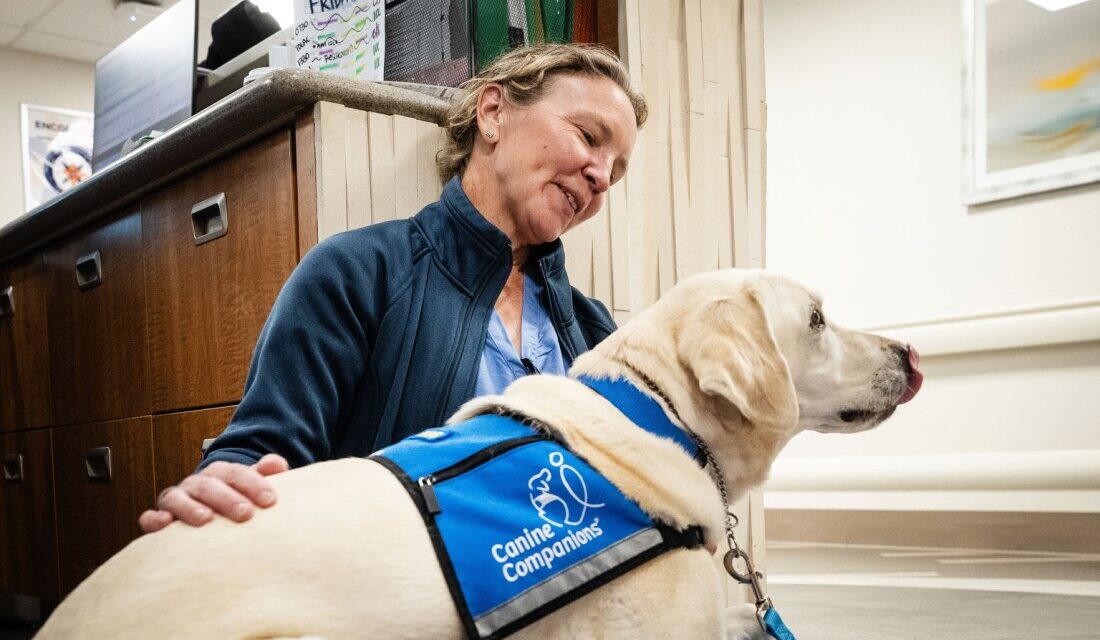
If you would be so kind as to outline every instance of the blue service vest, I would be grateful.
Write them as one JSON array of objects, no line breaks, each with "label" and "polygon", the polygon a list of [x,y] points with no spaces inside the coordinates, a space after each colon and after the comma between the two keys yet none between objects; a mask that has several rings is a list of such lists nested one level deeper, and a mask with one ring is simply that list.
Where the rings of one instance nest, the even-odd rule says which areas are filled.
[{"label": "blue service vest", "polygon": [[694,548],[703,542],[699,526],[680,531],[655,521],[580,457],[549,436],[513,418],[485,414],[460,424],[426,430],[371,455],[399,478],[422,513],[451,594],[469,638],[491,639],[506,636],[666,551],[678,548]]}]

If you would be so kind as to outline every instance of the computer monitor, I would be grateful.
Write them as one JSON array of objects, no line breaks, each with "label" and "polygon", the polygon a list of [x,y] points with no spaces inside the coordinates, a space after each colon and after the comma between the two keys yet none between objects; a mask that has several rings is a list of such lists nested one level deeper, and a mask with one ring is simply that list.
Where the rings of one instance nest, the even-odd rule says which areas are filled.
[{"label": "computer monitor", "polygon": [[154,130],[164,131],[193,115],[196,76],[197,40],[197,0],[180,0],[118,46],[97,60],[95,70],[95,110],[92,165],[96,172],[121,157],[123,146],[129,140],[136,140]]}]

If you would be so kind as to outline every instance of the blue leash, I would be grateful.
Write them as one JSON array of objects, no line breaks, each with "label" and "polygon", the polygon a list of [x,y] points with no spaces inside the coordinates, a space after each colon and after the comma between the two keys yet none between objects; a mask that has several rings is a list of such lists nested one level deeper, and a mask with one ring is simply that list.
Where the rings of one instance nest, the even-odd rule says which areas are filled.
[{"label": "blue leash", "polygon": [[788,629],[786,625],[775,608],[769,606],[761,621],[765,632],[777,640],[797,640],[792,632]]}]

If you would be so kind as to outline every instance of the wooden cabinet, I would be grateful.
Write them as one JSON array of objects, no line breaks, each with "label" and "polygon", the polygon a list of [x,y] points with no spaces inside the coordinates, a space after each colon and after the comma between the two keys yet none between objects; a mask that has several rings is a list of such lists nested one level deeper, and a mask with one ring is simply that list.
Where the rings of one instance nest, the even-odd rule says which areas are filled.
[{"label": "wooden cabinet", "polygon": [[[327,103],[211,161],[181,156],[179,166],[194,167],[161,183],[163,176],[147,175],[151,186],[94,212],[88,223],[15,260],[0,255],[0,455],[14,456],[6,466],[10,479],[0,483],[0,590],[55,600],[64,596],[107,558],[140,534],[138,515],[155,504],[156,493],[192,472],[200,461],[202,441],[223,431],[240,399],[257,338],[279,291],[302,255],[322,237],[384,217],[410,214],[437,197],[441,186],[431,160],[443,139],[439,128],[401,116],[383,116]],[[177,137],[166,136],[163,144],[178,144],[185,154],[193,150]],[[383,184],[380,174],[403,177],[399,183]],[[128,170],[142,172],[141,160],[133,161]]]},{"label": "wooden cabinet", "polygon": [[157,494],[193,472],[201,460],[201,451],[203,440],[215,437],[222,432],[232,416],[235,406],[211,409],[153,416],[153,451],[156,469],[155,486]]},{"label": "wooden cabinet", "polygon": [[145,336],[145,304],[140,214],[136,211],[95,226],[46,252],[45,259],[48,281],[49,308],[48,321],[53,424],[86,423],[149,413],[147,393],[147,344]]},{"label": "wooden cabinet", "polygon": [[96,567],[139,535],[138,516],[155,504],[152,446],[152,420],[149,416],[53,429],[53,447],[61,594],[66,594],[90,574]]},{"label": "wooden cabinet", "polygon": [[0,266],[0,399],[0,432],[48,425],[50,418],[50,393],[46,298],[46,282],[41,255],[36,255],[8,265]]},{"label": "wooden cabinet", "polygon": [[152,411],[160,412],[238,402],[241,395],[253,347],[278,292],[297,262],[297,242],[293,160],[289,131],[283,131],[156,194],[142,202],[152,382]]},{"label": "wooden cabinet", "polygon": [[37,430],[0,435],[0,460],[3,464],[3,477],[0,481],[0,589],[50,600],[58,598],[58,564],[49,430]]}]

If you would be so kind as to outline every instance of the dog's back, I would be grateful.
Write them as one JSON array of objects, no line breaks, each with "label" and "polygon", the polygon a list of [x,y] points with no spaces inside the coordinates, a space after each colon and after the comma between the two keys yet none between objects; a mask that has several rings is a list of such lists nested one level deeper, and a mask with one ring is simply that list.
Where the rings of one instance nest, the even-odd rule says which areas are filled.
[{"label": "dog's back", "polygon": [[220,518],[200,529],[177,523],[162,531],[140,537],[96,571],[58,607],[40,633],[38,638],[216,638],[320,636],[324,637],[461,638],[461,628],[420,515],[390,471],[366,459],[347,459],[313,465],[272,477],[280,501],[270,509],[258,510],[250,521],[239,525]]}]

